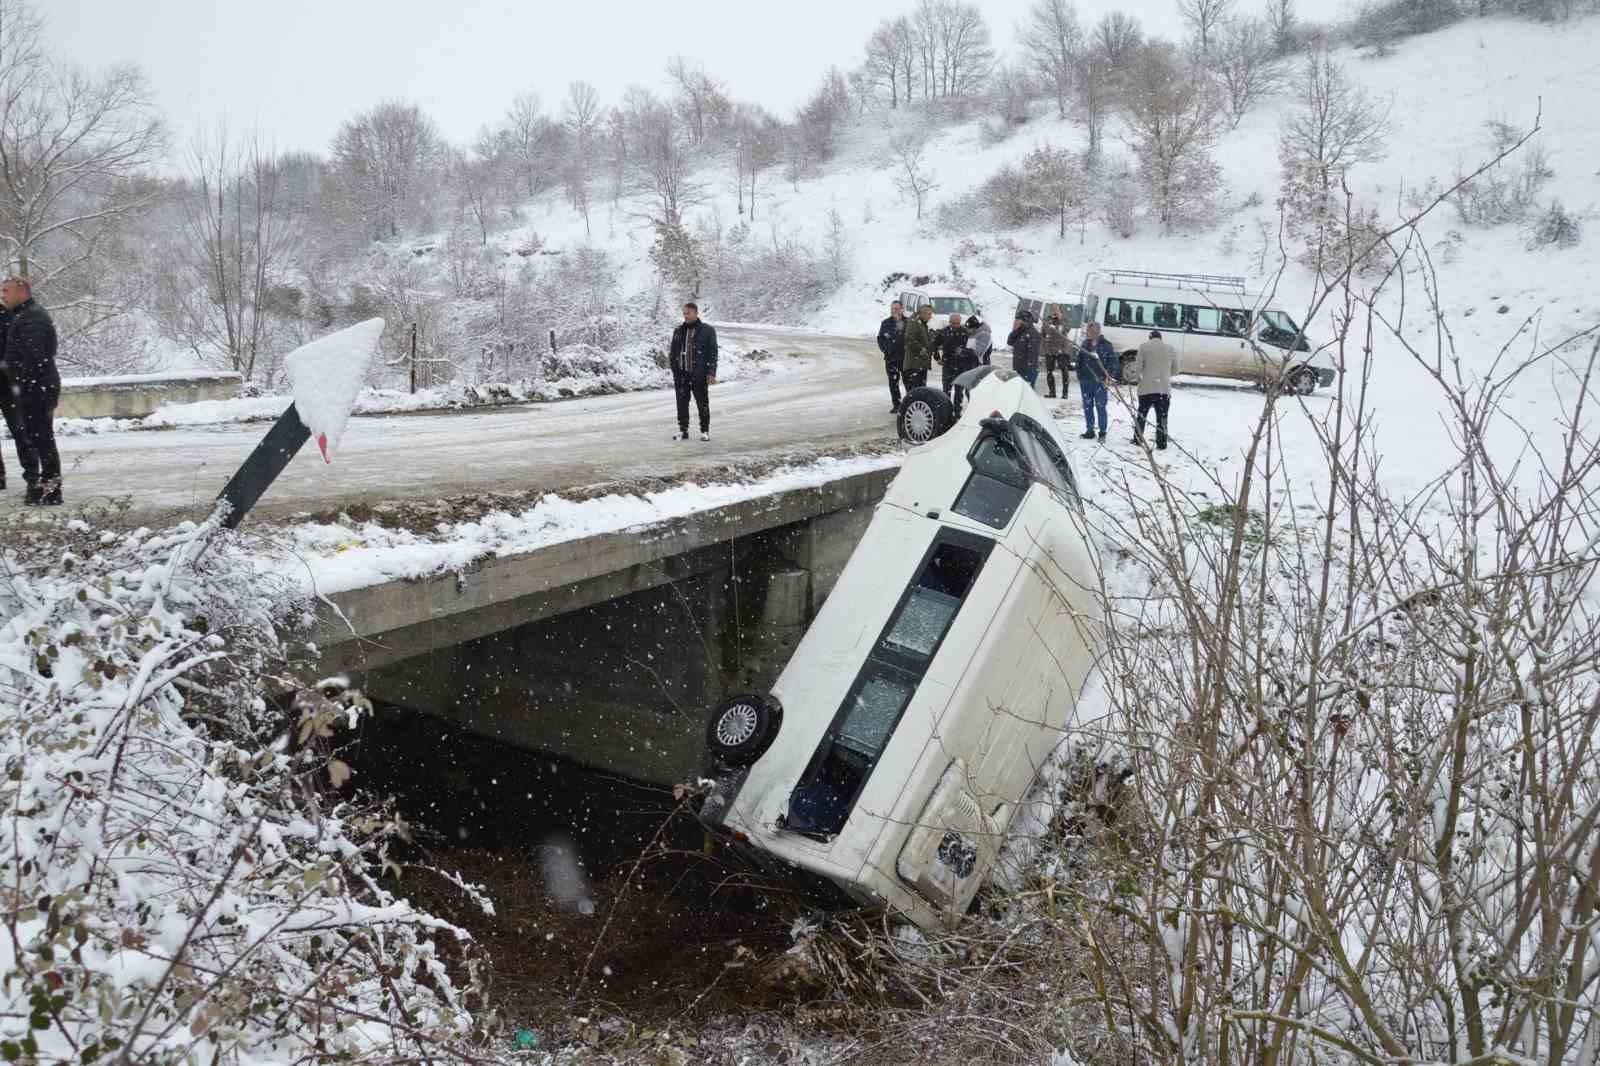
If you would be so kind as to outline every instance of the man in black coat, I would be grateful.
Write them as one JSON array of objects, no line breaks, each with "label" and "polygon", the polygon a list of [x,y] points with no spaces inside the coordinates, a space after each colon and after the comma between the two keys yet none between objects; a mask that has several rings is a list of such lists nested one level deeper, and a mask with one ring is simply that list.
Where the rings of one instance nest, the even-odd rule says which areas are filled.
[{"label": "man in black coat", "polygon": [[1007,341],[1012,350],[1013,370],[1028,383],[1030,387],[1034,387],[1038,375],[1041,340],[1040,334],[1033,326],[1033,314],[1027,310],[1021,310],[1014,321],[1012,330]]},{"label": "man in black coat", "polygon": [[[947,397],[952,397],[954,377],[959,373],[962,355],[970,334],[965,327],[962,314],[953,312],[949,317],[947,325],[933,332],[935,347],[935,359],[941,363],[941,388]],[[960,409],[959,399],[954,399],[956,412]]]},{"label": "man in black coat", "polygon": [[676,327],[669,348],[669,365],[673,375],[679,431],[674,440],[689,440],[689,401],[692,394],[697,406],[701,441],[710,441],[709,385],[715,384],[718,361],[717,334],[712,326],[700,320],[697,303],[690,302],[683,305],[683,322]]},{"label": "man in black coat", "polygon": [[883,356],[892,404],[891,413],[899,413],[901,401],[900,385],[904,358],[906,321],[902,301],[896,300],[891,304],[889,317],[881,322],[877,337],[877,344]]},{"label": "man in black coat", "polygon": [[[61,467],[53,430],[53,413],[59,399],[61,380],[56,364],[57,335],[49,313],[33,299],[28,280],[11,276],[0,287],[0,391],[0,411],[14,440],[27,486],[25,501],[30,506],[62,504]],[[0,487],[4,486],[3,469],[0,465]]]}]

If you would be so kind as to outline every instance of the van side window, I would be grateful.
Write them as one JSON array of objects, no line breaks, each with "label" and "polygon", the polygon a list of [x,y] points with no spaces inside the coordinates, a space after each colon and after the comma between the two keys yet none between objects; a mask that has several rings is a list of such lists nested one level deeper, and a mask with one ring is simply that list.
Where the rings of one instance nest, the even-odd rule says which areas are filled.
[{"label": "van side window", "polygon": [[1185,329],[1198,332],[1209,333],[1218,333],[1221,329],[1221,313],[1219,309],[1212,307],[1202,307],[1186,305],[1184,309],[1184,321]]},{"label": "van side window", "polygon": [[995,542],[948,528],[940,532],[872,649],[793,793],[782,826],[787,829],[827,840],[841,831],[853,806],[980,573]]},{"label": "van side window", "polygon": [[1241,310],[1224,310],[1222,314],[1222,321],[1221,325],[1223,333],[1236,336],[1247,336],[1250,331],[1250,312]]}]

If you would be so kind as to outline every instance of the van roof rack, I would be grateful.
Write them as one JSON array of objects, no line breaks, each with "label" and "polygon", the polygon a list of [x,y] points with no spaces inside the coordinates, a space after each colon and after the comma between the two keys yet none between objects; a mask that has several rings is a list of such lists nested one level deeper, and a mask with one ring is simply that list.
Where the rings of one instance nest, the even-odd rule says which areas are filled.
[{"label": "van roof rack", "polygon": [[1228,288],[1244,292],[1245,278],[1241,276],[1158,272],[1130,270],[1110,270],[1105,272],[1113,283],[1125,281],[1139,281],[1148,286],[1153,284],[1165,284],[1176,288],[1203,289]]}]

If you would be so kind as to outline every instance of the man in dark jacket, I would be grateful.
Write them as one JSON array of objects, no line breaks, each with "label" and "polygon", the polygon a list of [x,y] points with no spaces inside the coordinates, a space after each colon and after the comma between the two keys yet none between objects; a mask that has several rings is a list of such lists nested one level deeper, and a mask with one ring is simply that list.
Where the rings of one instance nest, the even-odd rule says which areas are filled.
[{"label": "man in dark jacket", "polygon": [[901,301],[897,300],[892,302],[889,316],[880,323],[877,339],[878,347],[883,355],[892,404],[891,413],[898,413],[901,401],[900,384],[905,352],[905,334],[907,323]]},{"label": "man in dark jacket", "polygon": [[33,299],[29,281],[12,276],[0,284],[0,339],[0,381],[4,386],[0,409],[15,443],[27,486],[25,501],[30,506],[62,504],[61,464],[53,432],[53,413],[59,399],[61,381],[56,364],[57,335],[49,313]]},{"label": "man in dark jacket", "polygon": [[[1108,423],[1108,384],[1121,378],[1120,358],[1111,344],[1101,333],[1098,322],[1086,321],[1083,328],[1083,338],[1076,353],[1076,369],[1087,428],[1080,438],[1105,440]],[[1098,432],[1095,424],[1098,413]]]},{"label": "man in dark jacket", "polygon": [[1071,369],[1070,360],[1071,345],[1066,335],[1061,313],[1058,309],[1052,311],[1047,322],[1042,328],[1042,351],[1044,359],[1047,385],[1047,398],[1056,398],[1056,374],[1059,368],[1062,379],[1062,395],[1066,394],[1066,373]]},{"label": "man in dark jacket", "polygon": [[711,325],[700,320],[697,303],[689,302],[683,305],[683,320],[674,331],[669,349],[669,363],[673,376],[679,431],[674,440],[689,440],[689,401],[692,394],[697,406],[701,441],[710,441],[709,385],[715,384],[718,361],[717,334]]},{"label": "man in dark jacket", "polygon": [[[946,325],[934,332],[935,349],[934,358],[941,363],[941,387],[948,399],[952,395],[954,377],[960,372],[962,355],[970,335],[965,327],[962,314],[952,312]],[[960,398],[954,398],[956,416],[959,417]]]},{"label": "man in dark jacket", "polygon": [[1029,383],[1030,388],[1035,387],[1038,374],[1041,343],[1040,333],[1033,327],[1033,312],[1024,310],[1019,312],[1006,342],[1012,351],[1012,363],[1014,371]]},{"label": "man in dark jacket", "polygon": [[924,304],[917,309],[916,316],[906,328],[904,358],[902,377],[908,389],[925,386],[931,366],[934,347],[933,335],[927,324],[932,316],[931,305]]}]

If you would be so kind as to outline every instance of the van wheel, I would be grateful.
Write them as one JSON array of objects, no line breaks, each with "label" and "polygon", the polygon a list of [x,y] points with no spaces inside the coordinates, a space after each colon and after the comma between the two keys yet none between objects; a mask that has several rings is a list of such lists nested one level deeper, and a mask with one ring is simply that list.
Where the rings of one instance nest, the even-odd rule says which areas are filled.
[{"label": "van wheel", "polygon": [[896,421],[900,439],[914,445],[925,444],[947,431],[955,422],[952,403],[941,390],[927,386],[922,386],[909,391],[903,400]]},{"label": "van wheel", "polygon": [[771,745],[781,724],[782,714],[778,704],[767,696],[746,694],[734,696],[720,703],[713,712],[708,723],[706,738],[707,749],[714,758],[731,767],[743,767],[754,763]]},{"label": "van wheel", "polygon": [[1317,386],[1317,377],[1314,371],[1307,368],[1302,368],[1293,372],[1289,378],[1290,388],[1299,395],[1304,396],[1312,394]]}]

